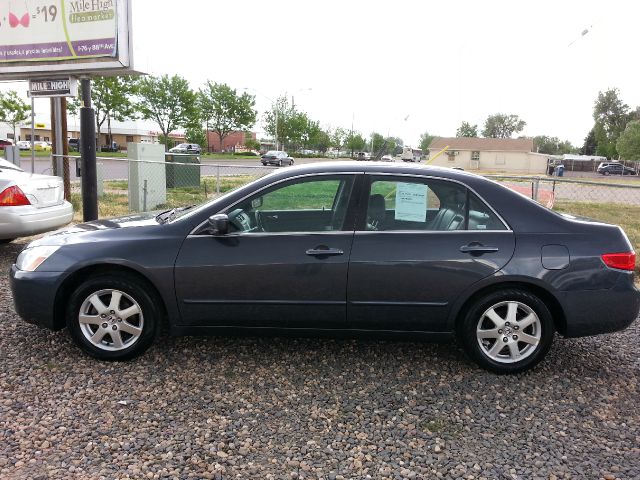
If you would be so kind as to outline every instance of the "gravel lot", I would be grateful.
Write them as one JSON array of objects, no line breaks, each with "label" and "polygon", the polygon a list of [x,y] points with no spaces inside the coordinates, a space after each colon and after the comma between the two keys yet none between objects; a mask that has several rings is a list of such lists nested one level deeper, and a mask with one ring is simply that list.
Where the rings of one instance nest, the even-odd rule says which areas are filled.
[{"label": "gravel lot", "polygon": [[[558,339],[547,360],[531,373],[504,378],[478,370],[455,345],[314,339],[198,338],[161,339],[144,357],[129,363],[100,363],[85,356],[72,345],[65,332],[52,333],[21,322],[14,311],[6,274],[0,280],[0,479],[247,478],[397,479],[404,478],[520,479],[640,479],[640,321],[627,331],[609,336],[571,340]],[[22,245],[0,245],[0,267],[5,273]]]}]

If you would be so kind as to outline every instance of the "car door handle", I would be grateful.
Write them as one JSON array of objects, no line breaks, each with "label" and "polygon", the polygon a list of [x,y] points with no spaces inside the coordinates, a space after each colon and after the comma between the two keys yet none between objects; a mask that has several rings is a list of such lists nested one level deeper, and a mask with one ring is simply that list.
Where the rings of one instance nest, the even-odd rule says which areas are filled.
[{"label": "car door handle", "polygon": [[485,246],[477,242],[473,242],[467,245],[461,246],[459,250],[463,253],[468,253],[472,255],[480,255],[485,253],[489,253],[498,252],[500,248],[493,246]]},{"label": "car door handle", "polygon": [[312,256],[332,256],[343,255],[344,251],[340,249],[335,248],[331,248],[324,246],[320,246],[318,247],[306,250],[306,254]]}]

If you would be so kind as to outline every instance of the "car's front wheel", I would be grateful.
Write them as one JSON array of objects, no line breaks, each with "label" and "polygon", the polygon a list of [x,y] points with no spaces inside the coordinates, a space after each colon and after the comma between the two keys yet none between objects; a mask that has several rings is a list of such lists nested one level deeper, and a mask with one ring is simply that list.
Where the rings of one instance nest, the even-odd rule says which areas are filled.
[{"label": "car's front wheel", "polygon": [[529,292],[517,289],[510,289],[490,293],[479,299],[472,305],[463,321],[458,333],[467,353],[483,368],[498,373],[517,373],[531,368],[541,361],[551,347],[555,330],[551,314],[542,300]]},{"label": "car's front wheel", "polygon": [[103,274],[88,279],[78,286],[71,296],[67,310],[67,325],[74,342],[89,355],[102,360],[127,360],[142,354],[153,342],[160,319],[160,314],[157,305],[144,286],[134,277],[124,274],[115,275]]}]

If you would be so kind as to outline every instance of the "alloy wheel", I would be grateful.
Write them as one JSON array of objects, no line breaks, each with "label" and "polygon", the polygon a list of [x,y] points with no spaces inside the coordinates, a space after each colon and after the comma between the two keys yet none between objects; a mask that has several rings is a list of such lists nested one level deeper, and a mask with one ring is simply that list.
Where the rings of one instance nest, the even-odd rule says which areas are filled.
[{"label": "alloy wheel", "polygon": [[78,320],[82,334],[92,345],[103,350],[112,351],[122,350],[130,347],[137,342],[142,334],[144,323],[142,310],[138,302],[125,292],[115,289],[102,289],[91,294],[83,301],[78,314]]},{"label": "alloy wheel", "polygon": [[525,304],[517,301],[504,301],[496,304],[487,309],[480,318],[476,327],[476,337],[482,353],[495,362],[504,363],[513,363],[521,361],[533,354],[540,344],[542,332],[542,324],[536,312]]}]

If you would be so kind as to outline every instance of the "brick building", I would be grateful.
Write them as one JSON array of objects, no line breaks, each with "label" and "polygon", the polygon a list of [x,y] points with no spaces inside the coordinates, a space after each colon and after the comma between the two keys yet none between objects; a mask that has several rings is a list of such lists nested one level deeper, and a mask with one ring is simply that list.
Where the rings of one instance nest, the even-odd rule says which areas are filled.
[{"label": "brick building", "polygon": [[[208,144],[210,152],[233,152],[236,148],[245,146],[245,139],[250,137],[251,139],[256,140],[256,133],[252,132],[236,131],[231,133],[225,138],[221,149],[219,135],[215,132],[208,130]],[[207,149],[207,145],[202,145],[203,149]]]}]

